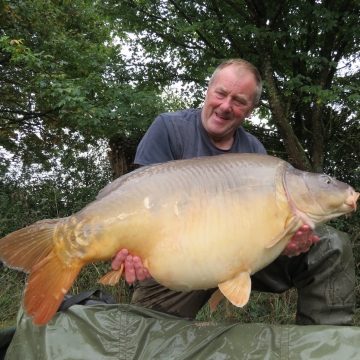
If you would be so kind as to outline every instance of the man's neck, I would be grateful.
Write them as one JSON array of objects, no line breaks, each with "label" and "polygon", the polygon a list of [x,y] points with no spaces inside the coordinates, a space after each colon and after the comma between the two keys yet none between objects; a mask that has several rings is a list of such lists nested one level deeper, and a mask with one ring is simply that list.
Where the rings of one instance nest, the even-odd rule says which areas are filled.
[{"label": "man's neck", "polygon": [[209,135],[211,141],[218,149],[225,150],[230,150],[234,142],[234,135],[228,138],[215,138]]}]

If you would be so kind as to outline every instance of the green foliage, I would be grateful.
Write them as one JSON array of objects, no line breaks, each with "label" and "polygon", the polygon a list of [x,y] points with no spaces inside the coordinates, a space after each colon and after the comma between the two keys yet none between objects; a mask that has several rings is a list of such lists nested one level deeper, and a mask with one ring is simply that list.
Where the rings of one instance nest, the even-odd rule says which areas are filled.
[{"label": "green foliage", "polygon": [[[2,118],[8,120],[10,124],[20,122],[19,115],[35,120],[46,115],[51,116],[65,104],[70,107],[75,103],[90,103],[94,98],[94,91],[90,89],[95,85],[101,90],[101,76],[104,72],[108,61],[107,53],[114,50],[110,47],[105,47],[104,42],[110,40],[110,26],[108,26],[102,9],[88,6],[92,3],[87,1],[63,2],[40,2],[36,1],[18,2],[10,2],[3,0],[1,6],[1,26],[3,35],[1,39],[1,51],[3,63],[6,70],[1,73],[2,93]],[[91,104],[85,104],[84,108],[89,108]]]},{"label": "green foliage", "polygon": [[[44,163],[53,151],[54,146],[70,146],[74,149],[84,149],[82,141],[75,141],[69,134],[77,133],[86,139],[86,143],[96,143],[98,138],[107,139],[118,132],[144,131],[159,112],[160,99],[156,88],[141,86],[137,88],[128,73],[127,65],[121,57],[121,48],[113,40],[116,23],[110,18],[106,4],[86,0],[45,2],[41,1],[16,1],[0,0],[0,99],[0,146],[19,157],[28,164],[35,163]],[[119,39],[126,36],[118,28],[116,32]]]},{"label": "green foliage", "polygon": [[98,147],[88,146],[87,152],[77,152],[72,149],[61,150],[57,157],[50,158],[45,166],[35,165],[28,166],[19,162],[16,167],[1,173],[0,190],[0,238],[8,233],[33,223],[38,220],[46,218],[55,218],[68,216],[78,211],[94,199],[98,192],[102,188],[110,181],[111,177],[106,155],[106,147],[99,143]]}]

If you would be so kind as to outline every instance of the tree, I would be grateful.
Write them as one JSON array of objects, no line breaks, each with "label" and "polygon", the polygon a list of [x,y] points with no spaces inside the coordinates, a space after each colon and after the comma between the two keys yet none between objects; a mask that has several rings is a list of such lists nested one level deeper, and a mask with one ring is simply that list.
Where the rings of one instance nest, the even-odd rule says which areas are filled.
[{"label": "tree", "polygon": [[[246,58],[260,69],[265,85],[260,111],[261,115],[268,114],[271,131],[278,131],[287,152],[287,159],[299,169],[320,172],[329,164],[327,160],[331,152],[330,146],[335,140],[354,129],[358,130],[356,113],[359,102],[359,68],[351,68],[359,54],[360,26],[359,22],[360,4],[359,0],[284,0],[276,2],[268,0],[207,0],[191,1],[169,0],[126,0],[116,3],[116,11],[124,29],[137,35],[132,41],[134,78],[143,78],[158,84],[180,81],[193,84],[193,94],[204,90],[209,76],[217,65],[224,59],[238,57]],[[198,105],[201,97],[195,97],[194,105]],[[352,156],[360,156],[357,149]],[[140,61],[140,54],[147,57]],[[356,140],[348,136],[349,141]]]},{"label": "tree", "polygon": [[0,75],[1,89],[0,117],[2,145],[10,150],[19,146],[13,139],[22,137],[22,142],[39,143],[36,139],[46,134],[54,138],[61,137],[65,121],[67,128],[73,130],[76,125],[76,111],[83,115],[90,114],[96,98],[94,87],[101,93],[101,75],[106,64],[100,57],[107,51],[103,44],[109,37],[110,29],[103,26],[105,18],[100,16],[90,7],[86,8],[86,2],[70,2],[64,3],[31,1],[25,2],[12,2],[4,0],[1,4],[1,71]]},{"label": "tree", "polygon": [[[341,144],[342,161],[346,164],[358,159],[358,139],[350,131],[358,132],[359,72],[354,62],[359,53],[359,1],[284,0],[275,4],[267,0],[182,1],[176,0],[126,0],[119,2],[111,0],[101,3],[85,0],[69,2],[14,2],[0,0],[2,35],[0,45],[0,145],[25,159],[31,155],[31,159],[44,162],[54,143],[66,143],[69,132],[78,132],[90,142],[102,137],[110,139],[111,153],[109,157],[116,175],[132,169],[132,160],[135,146],[158,112],[172,108],[163,102],[161,94],[166,85],[181,82],[185,87],[182,97],[192,99],[192,107],[200,106],[209,76],[222,60],[233,57],[242,57],[254,63],[261,71],[265,86],[258,114],[268,119],[267,127],[246,125],[262,139],[270,153],[279,154],[300,169],[315,171],[334,170],[333,157]],[[113,44],[115,36],[128,46],[132,58],[124,60],[120,52],[122,46]]]},{"label": "tree", "polygon": [[[35,162],[45,164],[59,146],[70,146],[74,149],[85,149],[88,143],[95,144],[99,138],[111,139],[114,134],[121,133],[124,139],[133,136],[139,138],[143,133],[158,110],[159,96],[156,91],[146,88],[136,88],[128,73],[127,65],[121,56],[121,47],[113,41],[114,22],[108,15],[107,9],[102,3],[89,0],[61,1],[18,1],[0,0],[0,147],[19,157],[28,165]],[[116,31],[117,38],[127,36],[120,31]],[[117,172],[116,163],[112,162],[115,174]],[[74,142],[74,136],[79,140]]]}]

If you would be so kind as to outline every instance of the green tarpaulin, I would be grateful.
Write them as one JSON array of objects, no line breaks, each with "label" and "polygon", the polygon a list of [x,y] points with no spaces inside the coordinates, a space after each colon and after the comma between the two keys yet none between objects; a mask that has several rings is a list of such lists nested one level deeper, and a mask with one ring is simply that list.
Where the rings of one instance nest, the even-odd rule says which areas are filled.
[{"label": "green tarpaulin", "polygon": [[23,315],[20,319],[14,336],[6,355],[6,360],[21,359],[32,360],[59,360],[82,359],[87,360],[144,359],[217,359],[260,359],[278,359],[285,360],[306,359],[343,360],[360,359],[360,327],[312,326],[212,323],[184,320],[168,315],[129,305],[119,305],[102,305],[86,306],[76,305],[64,312],[58,313],[46,326],[38,327],[34,326],[29,318]]}]

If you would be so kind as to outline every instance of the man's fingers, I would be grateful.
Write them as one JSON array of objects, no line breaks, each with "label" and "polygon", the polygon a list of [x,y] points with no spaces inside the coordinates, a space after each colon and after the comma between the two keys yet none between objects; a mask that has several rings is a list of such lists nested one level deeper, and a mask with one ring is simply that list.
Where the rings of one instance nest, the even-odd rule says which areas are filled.
[{"label": "man's fingers", "polygon": [[133,259],[133,263],[136,275],[136,278],[140,281],[144,280],[146,278],[144,272],[143,264],[141,259],[137,256],[134,256]]},{"label": "man's fingers", "polygon": [[127,249],[123,249],[117,253],[112,261],[111,265],[113,270],[119,270],[122,263],[125,267],[124,272],[125,279],[127,283],[132,284],[136,279],[140,281],[152,277],[147,270],[143,268],[143,264],[141,258],[137,256],[133,256],[129,255],[129,251]]},{"label": "man's fingers", "polygon": [[146,269],[144,269],[144,272],[145,278],[150,279],[148,278],[152,278],[152,277],[148,270]]},{"label": "man's fingers", "polygon": [[119,270],[122,263],[124,263],[124,262],[126,258],[129,254],[129,252],[127,249],[123,249],[117,253],[112,261],[111,266],[113,270]]},{"label": "man's fingers", "polygon": [[312,237],[312,243],[316,243],[319,242],[320,238],[318,236],[314,235]]},{"label": "man's fingers", "polygon": [[291,257],[300,255],[301,253],[305,253],[309,250],[313,243],[319,242],[319,237],[312,234],[311,228],[307,225],[303,225],[294,235],[291,240],[282,253],[284,255]]},{"label": "man's fingers", "polygon": [[124,264],[125,266],[125,279],[127,283],[132,284],[136,279],[136,275],[134,266],[133,262],[133,258],[130,254],[126,259]]}]

